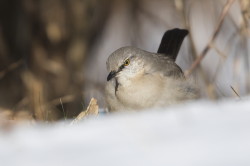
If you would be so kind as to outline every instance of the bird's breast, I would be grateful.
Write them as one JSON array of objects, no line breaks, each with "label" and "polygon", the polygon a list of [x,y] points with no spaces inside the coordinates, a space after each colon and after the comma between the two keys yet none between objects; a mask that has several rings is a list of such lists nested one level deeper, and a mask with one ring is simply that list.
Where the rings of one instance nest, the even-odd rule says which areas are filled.
[{"label": "bird's breast", "polygon": [[130,109],[138,109],[149,108],[155,105],[155,104],[162,94],[162,90],[164,86],[162,80],[162,79],[153,75],[144,75],[139,77],[131,79],[128,81],[119,82],[119,80],[118,79],[119,85],[116,94],[117,99],[126,107]]}]

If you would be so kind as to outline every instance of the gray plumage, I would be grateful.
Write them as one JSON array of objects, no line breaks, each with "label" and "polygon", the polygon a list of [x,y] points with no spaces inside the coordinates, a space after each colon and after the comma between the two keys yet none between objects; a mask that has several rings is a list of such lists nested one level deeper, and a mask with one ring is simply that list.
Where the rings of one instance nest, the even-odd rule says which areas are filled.
[{"label": "gray plumage", "polygon": [[124,47],[117,50],[108,57],[107,64],[107,69],[109,72],[107,79],[107,83],[105,91],[107,104],[110,111],[129,110],[137,110],[154,107],[160,107],[178,103],[187,100],[198,98],[198,90],[191,81],[185,78],[182,69],[174,62],[177,56],[183,40],[188,33],[188,30],[175,28],[176,29],[169,30],[165,32],[162,39],[157,53],[152,53],[133,47]]},{"label": "gray plumage", "polygon": [[[107,61],[107,68],[109,72],[113,74],[108,80],[105,91],[106,91],[106,99],[108,107],[110,111],[129,110],[137,110],[154,107],[160,107],[178,103],[184,100],[194,99],[198,97],[198,91],[189,80],[186,80],[181,69],[174,61],[174,60],[163,54],[152,53],[133,47],[124,47],[119,49],[110,55]],[[127,66],[123,66],[126,60],[131,61]]]}]

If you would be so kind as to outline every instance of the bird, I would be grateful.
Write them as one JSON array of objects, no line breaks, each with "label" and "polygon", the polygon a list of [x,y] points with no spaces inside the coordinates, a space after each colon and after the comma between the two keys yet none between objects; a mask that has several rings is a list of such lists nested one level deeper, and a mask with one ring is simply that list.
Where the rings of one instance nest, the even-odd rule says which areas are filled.
[{"label": "bird", "polygon": [[106,62],[107,69],[109,73],[107,77],[107,82],[105,88],[105,98],[109,112],[134,110],[135,111],[168,106],[189,100],[193,100],[199,98],[199,90],[195,84],[184,76],[182,69],[175,63],[180,48],[185,37],[188,33],[188,30],[175,28],[165,32],[163,36],[159,47],[157,53],[150,52],[131,46],[127,46],[120,48],[112,53],[108,58]]}]

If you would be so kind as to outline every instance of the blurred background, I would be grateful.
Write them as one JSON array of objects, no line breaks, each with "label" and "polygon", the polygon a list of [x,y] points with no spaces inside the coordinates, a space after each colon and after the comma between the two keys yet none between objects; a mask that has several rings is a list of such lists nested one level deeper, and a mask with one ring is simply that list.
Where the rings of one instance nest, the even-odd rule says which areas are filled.
[{"label": "blurred background", "polygon": [[[190,33],[184,41],[177,59],[177,64],[192,77],[201,90],[202,98],[213,100],[217,100],[225,98],[239,98],[249,94],[250,90],[250,30],[249,26],[250,20],[250,0],[135,0],[21,0],[0,0],[0,112],[8,118],[13,120],[24,119],[47,121],[54,121],[64,118],[73,118],[88,106],[88,103],[92,97],[96,97],[100,107],[105,109],[104,90],[107,75],[106,66],[106,59],[115,50],[124,46],[134,46],[152,52],[156,52],[160,43],[162,36],[167,29],[180,28],[188,29]],[[205,56],[200,61],[196,59]]]}]

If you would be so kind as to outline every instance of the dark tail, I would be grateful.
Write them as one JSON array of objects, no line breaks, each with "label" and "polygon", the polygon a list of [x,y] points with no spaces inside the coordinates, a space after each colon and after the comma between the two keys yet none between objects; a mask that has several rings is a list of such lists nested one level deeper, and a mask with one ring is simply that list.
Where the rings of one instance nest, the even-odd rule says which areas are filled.
[{"label": "dark tail", "polygon": [[188,33],[188,30],[175,28],[175,29],[170,30],[166,31],[162,39],[158,50],[157,53],[166,54],[166,55],[171,57],[172,59],[176,60],[176,58],[180,49],[182,43],[185,37]]}]

